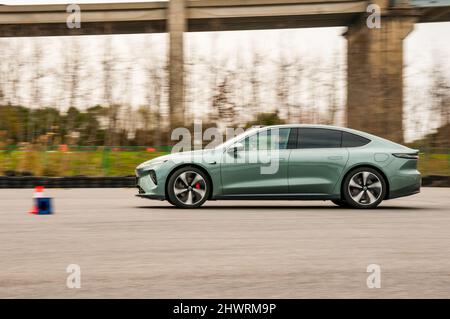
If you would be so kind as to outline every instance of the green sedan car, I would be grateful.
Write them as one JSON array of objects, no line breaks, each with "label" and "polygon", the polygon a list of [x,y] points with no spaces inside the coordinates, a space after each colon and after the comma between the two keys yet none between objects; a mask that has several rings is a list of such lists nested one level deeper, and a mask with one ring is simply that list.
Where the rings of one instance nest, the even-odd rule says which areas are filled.
[{"label": "green sedan car", "polygon": [[187,152],[174,153],[156,158],[139,165],[136,170],[136,179],[140,197],[168,201],[179,208],[195,208],[201,206],[207,200],[241,199],[280,200],[330,200],[335,204],[343,207],[364,208],[375,208],[384,200],[415,194],[420,191],[421,177],[417,169],[418,151],[370,134],[351,129],[324,125],[278,125],[251,129],[214,148]]}]

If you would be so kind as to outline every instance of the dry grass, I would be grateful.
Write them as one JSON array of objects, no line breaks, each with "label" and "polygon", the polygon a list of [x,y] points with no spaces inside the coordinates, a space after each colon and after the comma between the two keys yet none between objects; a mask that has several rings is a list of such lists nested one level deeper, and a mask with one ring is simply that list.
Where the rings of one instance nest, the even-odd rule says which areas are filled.
[{"label": "dry grass", "polygon": [[[9,152],[3,151],[0,152],[0,175],[6,171],[29,172],[36,176],[73,176],[77,175],[94,176],[120,176],[133,175],[136,166],[142,162],[167,153],[163,152],[129,151],[111,151],[107,152],[99,151],[73,151],[69,152],[51,151],[22,151],[17,150]],[[423,176],[436,175],[450,176],[450,153],[446,154],[438,153],[426,153],[421,155],[418,166]]]}]

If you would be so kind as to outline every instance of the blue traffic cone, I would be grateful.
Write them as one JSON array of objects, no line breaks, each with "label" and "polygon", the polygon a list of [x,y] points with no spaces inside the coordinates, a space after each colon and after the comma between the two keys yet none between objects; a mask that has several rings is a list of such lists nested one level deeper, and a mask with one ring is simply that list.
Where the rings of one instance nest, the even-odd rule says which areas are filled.
[{"label": "blue traffic cone", "polygon": [[31,210],[30,211],[31,214],[40,214],[45,215],[52,214],[52,198],[48,197],[44,197],[43,194],[44,187],[42,186],[37,186],[35,189],[33,201],[33,206]]}]

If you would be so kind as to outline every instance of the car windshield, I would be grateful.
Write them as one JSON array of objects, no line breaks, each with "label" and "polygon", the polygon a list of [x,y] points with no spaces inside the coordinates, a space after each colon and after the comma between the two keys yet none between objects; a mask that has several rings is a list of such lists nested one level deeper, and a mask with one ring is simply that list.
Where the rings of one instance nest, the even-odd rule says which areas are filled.
[{"label": "car windshield", "polygon": [[259,127],[253,127],[255,128],[251,128],[240,134],[232,138],[217,146],[216,149],[223,149],[227,148],[233,144],[241,140],[247,136],[259,130],[261,128]]}]

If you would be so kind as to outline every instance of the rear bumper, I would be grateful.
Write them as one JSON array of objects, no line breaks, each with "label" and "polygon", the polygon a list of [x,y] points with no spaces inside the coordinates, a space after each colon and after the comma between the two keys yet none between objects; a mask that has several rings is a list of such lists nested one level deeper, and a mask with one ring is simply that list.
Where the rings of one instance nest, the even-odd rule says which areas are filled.
[{"label": "rear bumper", "polygon": [[420,175],[419,175],[415,182],[409,185],[393,190],[390,191],[388,199],[390,199],[407,196],[415,194],[420,193],[421,181]]},{"label": "rear bumper", "polygon": [[397,198],[411,195],[415,194],[420,193],[420,186],[417,188],[412,188],[410,187],[403,189],[390,192],[389,199]]}]

